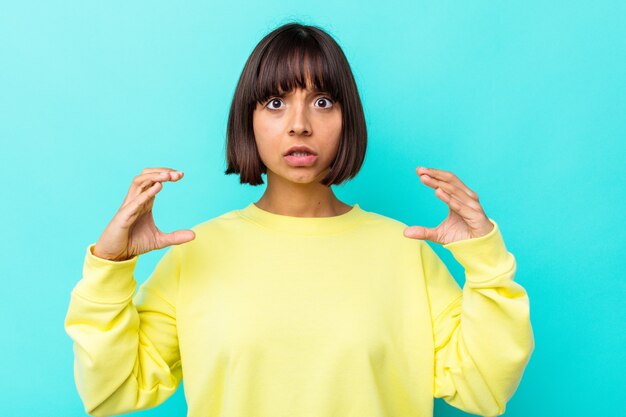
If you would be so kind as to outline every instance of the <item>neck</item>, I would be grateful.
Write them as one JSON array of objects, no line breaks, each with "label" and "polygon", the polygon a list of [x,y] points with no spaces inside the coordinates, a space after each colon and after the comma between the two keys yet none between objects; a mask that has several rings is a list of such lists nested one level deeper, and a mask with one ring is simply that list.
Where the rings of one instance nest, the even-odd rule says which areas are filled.
[{"label": "neck", "polygon": [[350,210],[352,207],[340,201],[335,195],[331,187],[327,187],[317,182],[302,184],[286,181],[268,176],[267,187],[263,195],[255,204],[258,207],[269,212],[282,215],[296,217],[331,217],[343,214]]}]

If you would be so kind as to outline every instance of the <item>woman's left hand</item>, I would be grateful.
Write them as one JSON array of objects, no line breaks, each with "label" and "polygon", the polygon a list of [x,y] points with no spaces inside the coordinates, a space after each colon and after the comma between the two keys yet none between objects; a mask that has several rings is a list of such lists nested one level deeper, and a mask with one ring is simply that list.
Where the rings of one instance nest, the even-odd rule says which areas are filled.
[{"label": "woman's left hand", "polygon": [[435,194],[449,206],[449,216],[435,228],[428,228],[421,226],[410,226],[405,229],[404,236],[416,239],[425,239],[441,244],[446,244],[462,240],[480,237],[489,233],[494,227],[484,212],[482,207],[478,200],[478,195],[467,187],[456,175],[451,172],[429,168],[417,167],[416,172],[423,184],[435,189]]}]

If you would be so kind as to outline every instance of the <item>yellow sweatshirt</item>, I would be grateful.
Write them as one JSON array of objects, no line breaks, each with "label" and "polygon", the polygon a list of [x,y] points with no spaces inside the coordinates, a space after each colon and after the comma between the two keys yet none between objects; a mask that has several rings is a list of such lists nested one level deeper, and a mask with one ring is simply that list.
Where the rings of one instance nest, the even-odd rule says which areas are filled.
[{"label": "yellow sweatshirt", "polygon": [[527,292],[513,280],[516,267],[514,256],[507,251],[497,224],[488,235],[444,245],[465,269],[466,280],[462,290],[427,242],[402,236],[406,224],[355,206],[348,212],[335,217],[303,218],[272,214],[252,204],[195,225],[196,240],[168,248],[147,280],[138,289],[133,275],[137,257],[118,263],[93,256],[93,243],[87,249],[82,278],[73,289],[64,327],[74,342],[76,384],[87,413],[99,417],[155,407],[175,392],[183,377],[189,417],[424,417],[433,415],[433,396],[465,411],[485,416],[500,415],[516,389],[534,348]]}]

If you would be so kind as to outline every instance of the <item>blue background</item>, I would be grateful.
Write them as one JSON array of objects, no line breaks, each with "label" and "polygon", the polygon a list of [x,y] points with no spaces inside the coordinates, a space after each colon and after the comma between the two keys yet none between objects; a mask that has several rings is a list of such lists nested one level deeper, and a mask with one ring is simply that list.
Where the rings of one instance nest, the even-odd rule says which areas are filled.
[{"label": "blue background", "polygon": [[[230,101],[246,58],[265,33],[292,20],[322,26],[341,44],[350,62],[363,100],[370,136],[367,158],[357,178],[335,189],[339,199],[411,224],[434,227],[447,216],[447,207],[414,173],[418,164],[452,171],[479,195],[486,213],[499,224],[508,247],[518,261],[517,281],[529,292],[536,347],[519,389],[507,407],[506,416],[582,416],[612,414],[623,408],[625,335],[624,224],[624,164],[626,132],[626,1],[402,2],[226,2],[84,1],[2,2],[0,17],[0,153],[2,180],[0,271],[2,298],[0,313],[5,319],[1,339],[0,416],[80,416],[85,415],[73,381],[71,341],[62,328],[71,290],[81,276],[86,246],[96,241],[121,204],[133,177],[146,167],[169,167],[185,171],[183,181],[165,184],[154,207],[156,223],[164,231],[181,230],[259,199],[265,187],[240,186],[237,176],[225,176],[224,137]],[[158,408],[137,414],[145,416],[186,416],[182,389]],[[141,255],[136,271],[137,281],[144,282],[164,250]],[[443,247],[431,243],[460,283],[464,282],[463,270]],[[436,400],[436,416],[467,415]]]}]

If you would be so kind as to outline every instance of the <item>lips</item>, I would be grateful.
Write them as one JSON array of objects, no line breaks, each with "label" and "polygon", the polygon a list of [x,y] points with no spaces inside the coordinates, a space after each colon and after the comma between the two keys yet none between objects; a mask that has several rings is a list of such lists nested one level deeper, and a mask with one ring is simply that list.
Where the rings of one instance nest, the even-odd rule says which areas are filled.
[{"label": "lips", "polygon": [[293,146],[287,150],[284,154],[284,156],[287,156],[294,153],[295,152],[304,152],[310,155],[317,155],[312,149],[307,146],[303,145],[295,145],[297,146]]},{"label": "lips", "polygon": [[296,145],[291,147],[287,150],[283,156],[287,164],[293,167],[303,167],[312,166],[315,162],[317,158],[317,154],[309,147],[305,145]]}]

